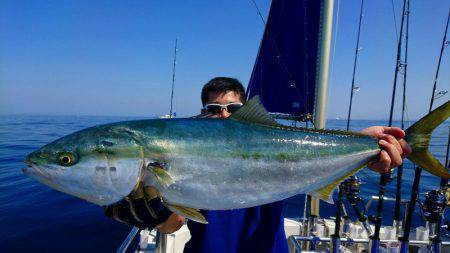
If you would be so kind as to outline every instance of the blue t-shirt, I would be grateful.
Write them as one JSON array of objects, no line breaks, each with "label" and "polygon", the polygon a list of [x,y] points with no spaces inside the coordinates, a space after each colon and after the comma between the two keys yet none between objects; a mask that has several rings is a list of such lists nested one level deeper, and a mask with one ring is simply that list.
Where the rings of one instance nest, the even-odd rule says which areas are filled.
[{"label": "blue t-shirt", "polygon": [[184,252],[189,253],[213,252],[216,253],[260,252],[262,253],[266,252],[283,253],[288,252],[288,248],[284,230],[283,207],[283,202],[280,201],[260,206],[244,209],[217,211],[202,211],[209,224],[202,224],[190,221],[188,225],[192,237],[185,247]]}]

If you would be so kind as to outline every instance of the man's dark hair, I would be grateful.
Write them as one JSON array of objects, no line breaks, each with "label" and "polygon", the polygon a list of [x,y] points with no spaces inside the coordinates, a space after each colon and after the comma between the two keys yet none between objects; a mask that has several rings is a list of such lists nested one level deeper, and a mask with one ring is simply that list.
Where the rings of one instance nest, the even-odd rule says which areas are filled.
[{"label": "man's dark hair", "polygon": [[208,99],[208,93],[211,92],[219,93],[233,91],[237,93],[240,98],[241,102],[245,102],[245,90],[241,82],[234,78],[224,77],[217,77],[212,79],[207,83],[205,84],[202,90],[201,97],[202,102],[203,106],[205,105]]}]

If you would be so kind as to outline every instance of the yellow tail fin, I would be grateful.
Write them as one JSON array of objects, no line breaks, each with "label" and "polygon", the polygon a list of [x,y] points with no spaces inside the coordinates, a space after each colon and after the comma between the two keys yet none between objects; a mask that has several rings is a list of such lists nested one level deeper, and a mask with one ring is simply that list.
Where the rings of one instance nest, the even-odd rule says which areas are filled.
[{"label": "yellow tail fin", "polygon": [[412,154],[408,158],[409,160],[431,173],[442,178],[450,179],[450,175],[447,170],[428,150],[431,136],[434,129],[450,117],[450,101],[448,101],[421,119],[406,130],[406,135],[405,140],[412,146]]}]

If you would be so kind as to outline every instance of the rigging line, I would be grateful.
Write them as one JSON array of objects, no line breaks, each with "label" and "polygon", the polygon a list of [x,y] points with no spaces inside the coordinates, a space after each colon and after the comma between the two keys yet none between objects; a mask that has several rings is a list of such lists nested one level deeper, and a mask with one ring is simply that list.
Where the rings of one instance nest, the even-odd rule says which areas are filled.
[{"label": "rigging line", "polygon": [[[303,108],[307,109],[307,105],[304,98],[303,97],[297,87],[295,82],[293,80],[292,75],[289,70],[286,63],[285,62],[270,32],[268,29],[266,29],[265,32],[269,38],[270,44],[276,55],[276,58],[282,67],[283,73],[288,82],[290,87],[294,88],[294,89],[300,100],[303,105]],[[260,16],[262,22],[266,28],[267,28],[266,22],[262,15],[262,14],[255,0],[251,0],[255,7],[259,16]]]},{"label": "rigging line", "polygon": [[[336,48],[337,41],[340,16],[339,17],[340,11],[340,0],[337,0],[336,20],[336,22],[334,22],[334,32],[335,30],[334,37],[333,46],[331,59],[330,76],[330,82],[329,80],[330,85],[328,87],[328,94],[331,94],[332,84],[334,81],[334,64]],[[331,96],[327,96],[327,104],[328,104],[330,97]]]},{"label": "rigging line", "polygon": [[255,7],[259,16],[260,17],[262,22],[264,25],[265,26],[266,26],[266,22],[256,2],[254,1],[256,0],[251,0]]},{"label": "rigging line", "polygon": [[357,37],[357,41],[356,45],[354,62],[353,69],[352,79],[350,97],[348,113],[347,121],[347,125],[346,128],[348,132],[350,125],[350,123],[353,96],[355,88],[355,79],[357,64],[359,53],[359,49],[360,35],[363,12],[364,0],[361,0],[361,6],[359,20]]},{"label": "rigging line", "polygon": [[340,9],[340,0],[337,0],[337,4],[336,19],[335,26],[334,31],[335,29],[335,34],[333,44],[332,55],[331,60],[331,64],[330,75],[333,80],[334,67],[334,63],[336,48],[338,33],[339,23],[340,17],[339,19]]},{"label": "rigging line", "polygon": [[394,22],[394,26],[396,34],[397,41],[399,38],[397,26],[396,15],[395,8],[393,0],[391,0],[392,9]]}]

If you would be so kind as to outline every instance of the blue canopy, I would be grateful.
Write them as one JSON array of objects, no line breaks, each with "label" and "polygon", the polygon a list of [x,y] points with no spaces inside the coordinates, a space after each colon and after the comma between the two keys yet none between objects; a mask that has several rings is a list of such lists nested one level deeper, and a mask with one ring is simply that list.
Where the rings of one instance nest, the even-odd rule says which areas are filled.
[{"label": "blue canopy", "polygon": [[249,84],[247,90],[247,99],[259,94],[263,104],[269,112],[288,114],[294,116],[312,115],[314,110],[314,100],[316,89],[316,68],[317,62],[321,1],[315,0],[273,0],[271,6],[264,34]]}]

